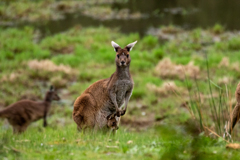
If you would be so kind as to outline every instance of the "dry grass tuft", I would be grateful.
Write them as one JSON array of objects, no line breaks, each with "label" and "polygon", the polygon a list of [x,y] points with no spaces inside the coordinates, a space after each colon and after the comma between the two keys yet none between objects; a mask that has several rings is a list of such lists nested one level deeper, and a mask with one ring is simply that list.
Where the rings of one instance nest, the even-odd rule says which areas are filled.
[{"label": "dry grass tuft", "polygon": [[174,82],[170,81],[171,82],[164,82],[161,87],[159,87],[153,84],[148,83],[147,86],[147,88],[151,91],[156,92],[154,93],[160,96],[167,96],[171,94],[175,95],[174,91],[175,92],[180,92],[181,94],[185,94],[188,92],[184,91],[184,89],[177,86],[176,85]]},{"label": "dry grass tuft", "polygon": [[223,57],[221,61],[218,66],[219,67],[229,67],[229,58],[227,57]]},{"label": "dry grass tuft", "polygon": [[238,72],[240,71],[240,67],[238,62],[233,63],[231,65],[231,69]]},{"label": "dry grass tuft", "polygon": [[35,70],[42,70],[52,72],[63,72],[63,73],[71,75],[76,73],[76,71],[70,67],[65,65],[61,64],[59,66],[53,63],[52,61],[48,60],[42,60],[40,61],[36,60],[32,60],[28,62],[28,65],[30,69]]},{"label": "dry grass tuft", "polygon": [[18,74],[19,73],[12,73],[9,75],[5,75],[1,78],[0,82],[13,82],[22,75]]},{"label": "dry grass tuft", "polygon": [[226,67],[224,68],[228,68],[235,71],[240,71],[240,67],[238,62],[231,63],[229,62],[229,58],[227,57],[223,57],[221,61],[218,65],[219,68]]},{"label": "dry grass tuft", "polygon": [[218,80],[218,84],[222,85],[225,84],[231,84],[233,80],[233,78],[231,77],[224,76]]},{"label": "dry grass tuft", "polygon": [[155,69],[156,74],[163,78],[178,78],[182,80],[186,79],[185,78],[185,75],[191,78],[199,78],[199,76],[200,70],[198,66],[194,66],[193,62],[191,61],[186,65],[179,65],[172,63],[170,59],[168,58],[166,58],[159,62]]},{"label": "dry grass tuft", "polygon": [[68,82],[65,78],[64,80],[61,76],[57,76],[52,78],[51,77],[50,81],[53,86],[55,86],[55,88],[63,88],[67,86],[67,82]]}]

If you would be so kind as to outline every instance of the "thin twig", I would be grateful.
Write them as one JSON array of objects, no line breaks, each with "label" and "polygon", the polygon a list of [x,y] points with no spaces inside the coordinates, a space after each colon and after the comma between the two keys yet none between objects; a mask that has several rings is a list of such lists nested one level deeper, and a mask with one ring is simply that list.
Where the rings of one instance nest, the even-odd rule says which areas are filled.
[{"label": "thin twig", "polygon": [[[203,126],[205,128],[215,135],[216,136],[220,138],[220,137],[223,138],[222,137],[218,135],[218,134],[207,127]],[[230,142],[224,139],[222,140],[226,141],[227,143],[231,143]]]}]

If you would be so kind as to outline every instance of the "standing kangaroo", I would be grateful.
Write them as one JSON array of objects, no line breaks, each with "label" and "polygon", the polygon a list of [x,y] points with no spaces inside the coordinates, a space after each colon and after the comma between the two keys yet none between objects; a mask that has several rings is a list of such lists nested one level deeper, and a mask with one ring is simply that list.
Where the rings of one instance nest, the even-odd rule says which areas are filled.
[{"label": "standing kangaroo", "polygon": [[[87,88],[76,100],[74,104],[73,119],[77,125],[78,129],[82,129],[86,127],[100,129],[107,125],[107,119],[106,117],[110,114],[116,114],[118,118],[124,115],[127,109],[128,102],[132,93],[134,83],[131,76],[129,70],[131,59],[129,53],[134,46],[138,41],[128,44],[123,50],[119,45],[112,41],[111,43],[116,53],[115,64],[116,62],[116,71],[112,74],[110,78],[100,80],[94,83]],[[121,110],[120,108],[123,104],[125,103],[124,109]]]},{"label": "standing kangaroo", "polygon": [[12,125],[14,134],[15,133],[20,133],[25,131],[30,124],[31,122],[36,121],[42,118],[44,119],[44,121],[43,126],[46,127],[47,125],[47,119],[46,121],[48,111],[49,111],[52,100],[60,100],[59,96],[57,95],[52,86],[51,86],[50,90],[46,93],[44,101],[38,102],[33,101],[29,100],[22,100],[15,103],[0,111],[0,117],[3,118],[7,118],[8,122]]}]

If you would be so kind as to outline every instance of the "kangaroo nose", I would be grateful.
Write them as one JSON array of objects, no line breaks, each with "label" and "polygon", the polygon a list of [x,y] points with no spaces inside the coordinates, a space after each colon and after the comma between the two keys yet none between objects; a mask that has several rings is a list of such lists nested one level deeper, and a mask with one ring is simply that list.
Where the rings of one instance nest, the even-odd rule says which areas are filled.
[{"label": "kangaroo nose", "polygon": [[126,61],[121,61],[122,66],[125,62]]}]

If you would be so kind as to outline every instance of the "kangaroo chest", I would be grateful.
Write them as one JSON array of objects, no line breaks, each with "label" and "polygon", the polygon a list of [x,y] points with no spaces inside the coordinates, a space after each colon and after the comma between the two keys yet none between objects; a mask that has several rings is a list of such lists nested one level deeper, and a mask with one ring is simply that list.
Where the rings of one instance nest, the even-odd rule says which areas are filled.
[{"label": "kangaroo chest", "polygon": [[119,107],[123,104],[125,97],[126,93],[129,91],[131,91],[132,85],[133,85],[131,81],[129,80],[118,80],[116,84],[116,89],[115,87],[116,95],[116,99],[119,106]]},{"label": "kangaroo chest", "polygon": [[[124,79],[126,80],[120,80],[116,81],[115,85],[114,86],[114,90],[116,94],[116,100],[119,108],[120,107],[123,105],[127,92],[132,92],[133,83],[132,82],[129,78],[129,80]],[[112,113],[116,111],[115,107],[110,97],[109,98],[104,104],[104,106],[99,113],[99,114],[103,114],[104,112],[105,117]],[[97,116],[98,118],[100,117],[98,116]],[[103,120],[102,118],[101,121]]]}]

